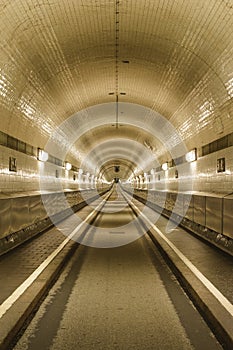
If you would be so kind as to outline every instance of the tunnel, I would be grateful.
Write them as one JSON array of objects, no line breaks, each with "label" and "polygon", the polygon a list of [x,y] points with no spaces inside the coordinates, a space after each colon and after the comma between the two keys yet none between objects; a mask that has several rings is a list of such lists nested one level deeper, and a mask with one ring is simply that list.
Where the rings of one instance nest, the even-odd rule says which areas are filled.
[{"label": "tunnel", "polygon": [[[0,0],[0,237],[0,271],[5,258],[52,228],[57,228],[65,239],[73,232],[72,240],[92,248],[115,249],[133,244],[149,230],[155,230],[156,221],[166,220],[157,231],[168,238],[181,228],[228,258],[226,272],[232,266],[233,244],[233,38],[233,0],[66,0]],[[92,219],[89,212],[82,216],[87,207],[101,212],[99,221],[92,227],[103,227],[98,239],[84,238],[83,230],[79,236],[77,230],[87,218]],[[232,344],[232,329],[226,331],[223,325],[217,337],[230,349]],[[145,227],[134,234],[123,235],[124,227],[130,223]],[[217,325],[212,316],[207,316],[207,323]],[[123,211],[127,201],[132,212]],[[111,227],[111,231],[107,239],[104,229]],[[102,207],[102,198],[107,204],[106,212]],[[182,242],[180,235],[177,241]]]}]

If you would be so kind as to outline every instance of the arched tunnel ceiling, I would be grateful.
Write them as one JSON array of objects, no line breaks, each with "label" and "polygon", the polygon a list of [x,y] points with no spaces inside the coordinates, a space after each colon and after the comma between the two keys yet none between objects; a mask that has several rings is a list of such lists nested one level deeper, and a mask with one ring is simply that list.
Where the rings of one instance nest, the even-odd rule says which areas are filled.
[{"label": "arched tunnel ceiling", "polygon": [[154,151],[159,148],[162,148],[162,144],[159,140],[155,139],[155,136],[151,133],[140,128],[132,124],[128,124],[120,122],[119,125],[119,129],[116,128],[115,123],[103,125],[95,128],[90,129],[85,133],[80,136],[76,143],[76,147],[79,151],[83,153],[88,152],[94,147],[98,146],[98,144],[103,142],[109,139],[114,139],[119,137],[119,130],[120,132],[120,136],[123,138],[135,141],[145,145],[145,147]]},{"label": "arched tunnel ceiling", "polygon": [[[233,0],[145,0],[46,0],[0,0],[0,127],[2,131],[38,147],[44,147],[54,130],[72,115],[84,110],[88,113],[89,107],[102,104],[114,103],[116,99],[116,28],[119,28],[118,37],[118,68],[117,77],[120,102],[140,105],[159,113],[170,121],[179,133],[189,148],[207,143],[233,130],[233,109],[232,105],[233,89]],[[137,136],[134,128],[141,128],[141,124],[122,127],[114,135],[110,130],[110,124],[114,123],[114,119],[109,120],[106,116],[106,122],[101,124],[102,131],[92,131],[81,138],[88,147],[82,149],[84,153],[101,143],[115,137],[133,139]],[[158,157],[166,151],[163,145],[143,132],[137,140],[146,147],[144,143],[148,138],[153,147],[161,146]],[[75,155],[75,150],[81,145],[77,142],[70,157],[79,167],[81,158]],[[148,124],[147,115],[141,115],[141,123]],[[85,118],[83,114],[79,121],[80,129]],[[120,121],[124,125],[124,115]],[[98,126],[90,124],[90,129]],[[116,5],[119,13],[116,17]]]}]

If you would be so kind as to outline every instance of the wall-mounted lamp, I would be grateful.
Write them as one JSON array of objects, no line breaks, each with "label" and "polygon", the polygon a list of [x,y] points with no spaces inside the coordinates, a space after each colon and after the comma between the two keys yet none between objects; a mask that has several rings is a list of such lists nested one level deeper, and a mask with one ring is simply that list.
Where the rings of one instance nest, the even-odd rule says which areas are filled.
[{"label": "wall-mounted lamp", "polygon": [[185,155],[185,158],[187,162],[192,162],[197,160],[197,150],[196,148],[192,150]]},{"label": "wall-mounted lamp", "polygon": [[168,170],[168,162],[166,162],[162,164],[162,168],[164,171]]},{"label": "wall-mounted lamp", "polygon": [[72,166],[69,162],[65,162],[65,169],[69,171],[70,169],[71,171]]},{"label": "wall-mounted lamp", "polygon": [[38,149],[37,159],[40,161],[45,162],[48,160],[48,153],[43,150],[39,148]]}]

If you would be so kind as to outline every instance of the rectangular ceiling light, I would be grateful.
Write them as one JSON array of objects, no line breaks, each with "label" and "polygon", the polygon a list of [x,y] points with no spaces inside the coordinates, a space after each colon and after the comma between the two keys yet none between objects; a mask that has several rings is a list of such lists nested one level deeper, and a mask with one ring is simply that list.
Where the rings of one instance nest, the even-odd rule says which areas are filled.
[{"label": "rectangular ceiling light", "polygon": [[192,162],[197,160],[197,150],[196,148],[187,153],[185,157],[187,162]]},{"label": "rectangular ceiling light", "polygon": [[67,171],[71,170],[72,166],[69,162],[66,162],[65,165],[66,170],[69,170]]},{"label": "rectangular ceiling light", "polygon": [[48,153],[43,150],[39,148],[38,149],[38,154],[37,159],[40,161],[46,162],[48,159]]}]

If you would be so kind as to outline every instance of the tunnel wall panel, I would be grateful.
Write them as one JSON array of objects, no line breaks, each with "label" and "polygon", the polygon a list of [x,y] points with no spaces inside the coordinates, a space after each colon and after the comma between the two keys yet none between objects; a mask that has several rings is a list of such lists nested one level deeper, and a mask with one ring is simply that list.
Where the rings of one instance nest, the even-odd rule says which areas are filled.
[{"label": "tunnel wall panel", "polygon": [[191,199],[189,194],[184,194],[183,197],[183,210],[185,218],[189,219],[189,220],[193,221],[194,205],[193,197],[191,197]]},{"label": "tunnel wall panel", "polygon": [[30,225],[31,221],[30,220],[30,214],[29,216],[30,210],[29,197],[21,197],[17,198],[12,198],[11,201],[11,221],[12,225],[11,226],[11,232],[15,232],[24,228]]},{"label": "tunnel wall panel", "polygon": [[[43,218],[43,212],[42,208],[43,208],[42,200],[40,196],[30,196],[29,199],[29,217],[30,223],[36,223],[46,217],[44,216]],[[46,215],[45,211],[44,210],[44,215]]]},{"label": "tunnel wall panel", "polygon": [[[81,203],[87,204],[85,200],[92,200],[97,194],[96,190],[90,190],[62,192],[60,193],[52,193],[40,195],[13,195],[6,198],[0,198],[0,239],[8,236],[18,231],[25,229],[50,217],[54,217],[64,212],[68,209],[74,207]],[[107,189],[102,188],[101,193],[106,191]]]},{"label": "tunnel wall panel", "polygon": [[224,198],[223,207],[223,234],[232,238],[233,240],[233,198],[232,196],[229,198]]},{"label": "tunnel wall panel", "polygon": [[206,197],[204,196],[194,195],[194,222],[203,226],[207,225],[206,224]]},{"label": "tunnel wall panel", "polygon": [[11,225],[11,199],[0,199],[0,239],[2,238],[9,233],[12,232]]},{"label": "tunnel wall panel", "polygon": [[[176,214],[178,214],[177,218],[179,223],[187,229],[210,242],[221,249],[233,255],[233,228],[232,224],[233,210],[233,195],[222,195],[202,193],[199,194],[195,193],[191,194],[183,193],[179,193],[178,200],[178,210],[173,211],[172,219],[176,221]],[[152,190],[147,191],[148,202],[147,205],[163,215],[170,218],[172,211],[167,209],[172,207],[171,198],[175,199],[175,197],[168,192],[166,198],[169,198],[169,202],[160,207],[163,201],[159,201],[160,196],[158,195],[158,191]],[[145,197],[142,190],[134,189],[129,187],[124,189],[131,193],[139,200]],[[165,195],[166,191],[161,191],[161,196]],[[183,215],[179,215],[182,211],[181,205],[183,208]],[[183,203],[179,200],[183,197]]]},{"label": "tunnel wall panel", "polygon": [[223,215],[222,198],[214,197],[206,197],[206,227],[217,232],[222,233],[222,227]]}]

